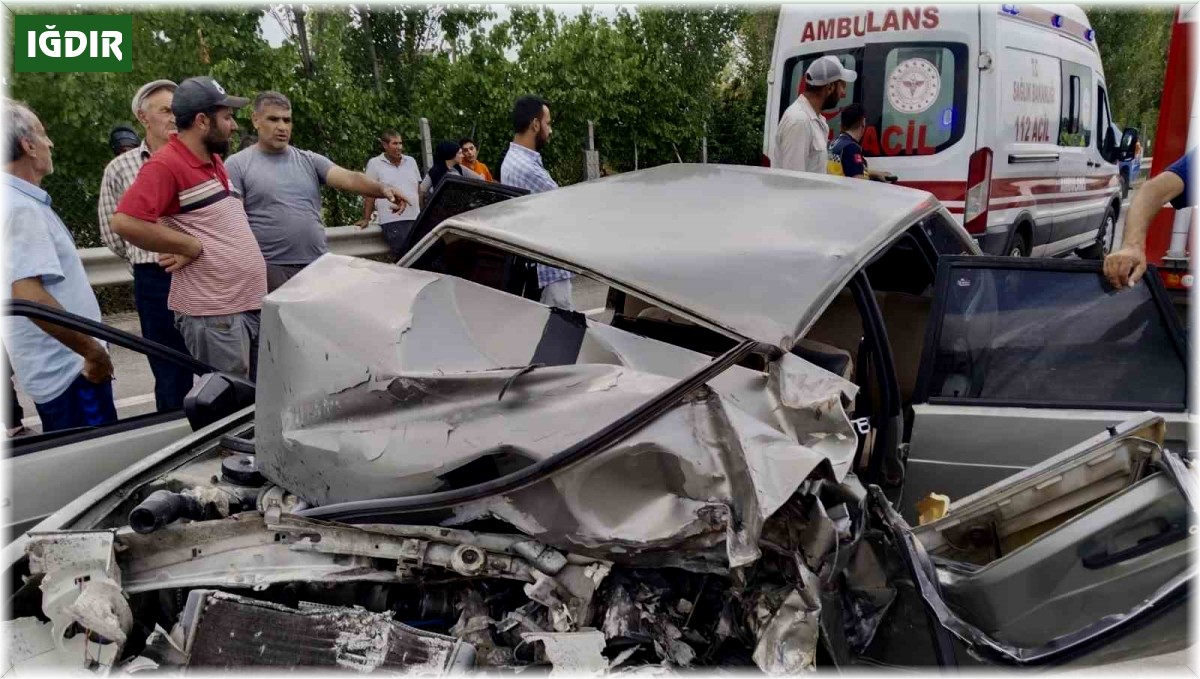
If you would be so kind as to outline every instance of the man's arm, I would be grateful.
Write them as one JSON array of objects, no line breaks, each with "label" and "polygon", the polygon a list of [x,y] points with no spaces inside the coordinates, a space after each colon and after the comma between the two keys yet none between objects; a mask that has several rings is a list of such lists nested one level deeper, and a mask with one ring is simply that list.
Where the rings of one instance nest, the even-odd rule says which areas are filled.
[{"label": "man's arm", "polygon": [[377,181],[361,172],[351,171],[336,165],[329,169],[326,179],[326,183],[333,188],[373,198],[385,198],[394,202],[393,197],[398,198],[406,203],[415,202],[415,197],[403,195],[398,188]]},{"label": "man's arm", "polygon": [[381,183],[360,172],[350,171],[335,165],[330,168],[326,177],[326,183],[336,189],[356,193],[365,197],[374,198],[384,198],[393,204],[392,210],[397,213],[405,210],[408,204],[416,204],[416,196],[405,196],[395,187]]},{"label": "man's arm", "polygon": [[244,203],[246,192],[243,179],[243,162],[249,158],[249,152],[246,153],[238,152],[227,159],[224,163],[229,182],[229,187],[230,191],[233,195]]},{"label": "man's arm", "polygon": [[846,177],[868,179],[868,175],[862,155],[861,149],[852,146],[848,146],[840,152],[843,173]]},{"label": "man's arm", "polygon": [[364,209],[362,218],[358,225],[365,226],[370,222],[371,218],[375,211],[375,199],[363,196],[364,205]]},{"label": "man's arm", "polygon": [[[363,217],[356,225],[362,228],[369,224],[371,218],[375,211],[375,200],[369,197],[363,196],[364,208]],[[369,161],[364,173],[370,180],[378,181],[378,178]]]},{"label": "man's arm", "polygon": [[810,143],[807,120],[799,123],[790,124],[785,128],[781,126],[777,134],[776,154],[777,152],[776,166],[782,169],[807,170],[807,149]]},{"label": "man's arm", "polygon": [[112,230],[111,221],[116,209],[119,195],[118,189],[115,185],[117,181],[117,173],[110,162],[103,175],[98,203],[98,221],[101,239],[105,246],[122,259],[128,261],[126,243]]},{"label": "man's arm", "polygon": [[[52,322],[36,319],[30,319],[35,325],[80,356],[84,358],[83,377],[94,383],[100,383],[113,376],[113,367],[108,353],[98,341],[87,335],[63,327]],[[63,310],[57,299],[44,288],[40,277],[29,277],[14,281],[11,286],[12,298],[34,302],[58,309]]]},{"label": "man's arm", "polygon": [[130,243],[145,250],[159,253],[159,264],[171,274],[187,265],[202,253],[202,245],[197,238],[156,223],[159,217],[165,215],[177,201],[177,183],[171,171],[152,157],[141,169],[133,183],[121,198],[117,206],[117,211],[112,220],[112,227],[115,232]]},{"label": "man's arm", "polygon": [[1126,217],[1121,248],[1105,257],[1103,268],[1104,274],[1113,288],[1133,287],[1146,271],[1145,241],[1150,223],[1162,207],[1184,191],[1184,182],[1176,173],[1165,171],[1145,183],[1136,193]]},{"label": "man's arm", "polygon": [[159,259],[168,272],[173,273],[195,260],[202,253],[202,246],[199,240],[194,237],[156,223],[147,221],[119,212],[113,216],[112,225],[114,231],[133,245],[146,250],[161,253]]}]

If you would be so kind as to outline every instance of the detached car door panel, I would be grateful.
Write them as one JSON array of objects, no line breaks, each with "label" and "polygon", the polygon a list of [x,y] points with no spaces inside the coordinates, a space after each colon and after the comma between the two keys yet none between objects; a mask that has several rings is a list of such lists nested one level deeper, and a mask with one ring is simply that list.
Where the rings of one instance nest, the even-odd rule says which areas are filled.
[{"label": "detached car door panel", "polygon": [[[1054,662],[1104,662],[1183,649],[1189,643],[1187,611],[1178,583],[1193,576],[1189,527],[1194,521],[1192,482],[1180,458],[1162,448],[1166,427],[1160,416],[1134,413],[1130,419],[956,503],[947,516],[913,531],[941,569],[939,592],[951,609],[978,630],[1031,664]],[[1113,622],[1124,630],[1114,636],[1100,629]]]},{"label": "detached car door panel", "polygon": [[1172,450],[1186,450],[1187,368],[1184,334],[1153,269],[1133,288],[1116,292],[1103,281],[1100,262],[1072,260],[1023,260],[993,257],[942,257],[916,390],[902,513],[915,521],[915,502],[933,491],[958,499],[1069,448],[1139,411],[1155,411],[1167,421],[1167,444]]}]

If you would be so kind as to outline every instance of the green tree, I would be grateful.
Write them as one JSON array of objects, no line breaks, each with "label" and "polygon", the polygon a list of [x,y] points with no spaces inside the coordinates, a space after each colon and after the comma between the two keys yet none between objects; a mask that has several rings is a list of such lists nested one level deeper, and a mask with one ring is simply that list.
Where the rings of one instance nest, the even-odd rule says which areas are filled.
[{"label": "green tree", "polygon": [[1115,123],[1122,127],[1130,126],[1139,128],[1144,145],[1153,140],[1156,129],[1164,81],[1166,57],[1174,14],[1174,7],[1145,7],[1095,6],[1087,9],[1089,19],[1095,31],[1105,72],[1107,90]]},{"label": "green tree", "polygon": [[[404,5],[310,6],[274,5],[265,10],[246,8],[193,11],[162,9],[134,11],[134,72],[125,74],[9,74],[12,96],[27,101],[39,112],[55,142],[56,173],[47,179],[47,188],[81,246],[99,245],[95,224],[96,186],[111,155],[106,145],[109,127],[130,120],[129,99],[140,84],[164,76],[178,81],[193,75],[213,75],[231,92],[248,96],[272,88],[293,100],[294,144],[326,154],[342,166],[359,170],[378,149],[378,132],[393,127],[407,136],[410,153],[418,157],[417,118],[428,117],[434,139],[454,139],[470,133],[479,143],[483,160],[494,167],[512,136],[510,112],[516,96],[535,92],[553,104],[554,142],[545,149],[546,164],[561,185],[581,181],[588,120],[595,123],[597,146],[607,164],[623,172],[634,168],[635,144],[640,167],[681,160],[698,161],[700,139],[708,130],[711,159],[755,163],[761,143],[761,122],[775,11],[723,7],[622,9],[610,20],[587,11],[568,19],[548,7],[513,7],[504,22],[483,6]],[[324,219],[330,225],[351,223],[361,212],[360,199],[326,190]],[[272,12],[289,34],[282,47],[269,46],[258,29],[264,11]],[[251,127],[249,108],[237,113],[243,131]],[[121,11],[90,6],[66,11]]]}]

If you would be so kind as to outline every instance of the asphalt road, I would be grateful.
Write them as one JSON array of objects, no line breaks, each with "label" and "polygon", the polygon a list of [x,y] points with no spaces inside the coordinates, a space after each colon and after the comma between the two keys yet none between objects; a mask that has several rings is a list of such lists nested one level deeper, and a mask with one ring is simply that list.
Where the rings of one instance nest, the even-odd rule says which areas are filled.
[{"label": "asphalt road", "polygon": [[[111,350],[115,374],[114,393],[120,417],[124,418],[154,412],[153,377],[145,357],[129,350],[113,346]],[[585,311],[605,306],[607,287],[587,279],[576,277],[574,288],[573,301],[576,309]],[[104,319],[106,323],[135,334],[141,334],[136,313],[110,315]],[[36,416],[36,411],[28,397],[19,393],[19,399],[25,411],[25,425],[34,430],[39,430],[40,421]],[[1118,239],[1124,224],[1124,214],[1128,206],[1126,201],[1117,229]]]}]

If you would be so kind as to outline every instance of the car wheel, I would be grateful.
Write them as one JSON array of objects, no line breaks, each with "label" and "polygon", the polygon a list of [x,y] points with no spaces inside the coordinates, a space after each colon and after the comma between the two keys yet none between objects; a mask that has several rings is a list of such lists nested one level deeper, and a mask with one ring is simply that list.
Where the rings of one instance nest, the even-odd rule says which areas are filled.
[{"label": "car wheel", "polygon": [[1010,257],[1023,257],[1028,256],[1029,248],[1026,238],[1023,234],[1018,233],[1014,235],[1013,240],[1008,253]]},{"label": "car wheel", "polygon": [[1115,240],[1116,221],[1117,221],[1115,213],[1111,206],[1106,209],[1102,225],[1097,236],[1097,241],[1101,244],[1101,248],[1104,255],[1109,254],[1112,250]]}]

